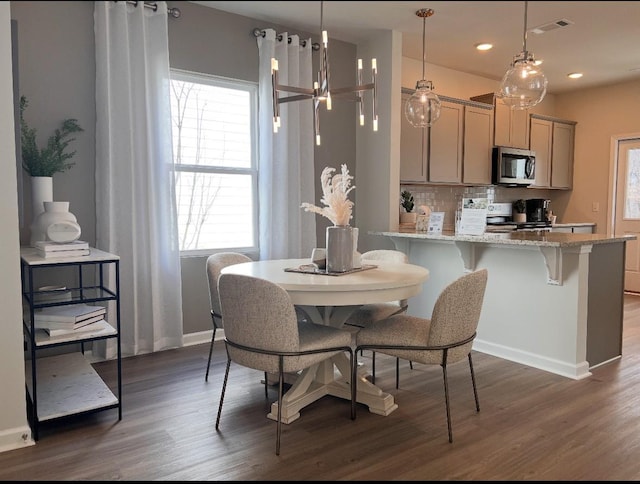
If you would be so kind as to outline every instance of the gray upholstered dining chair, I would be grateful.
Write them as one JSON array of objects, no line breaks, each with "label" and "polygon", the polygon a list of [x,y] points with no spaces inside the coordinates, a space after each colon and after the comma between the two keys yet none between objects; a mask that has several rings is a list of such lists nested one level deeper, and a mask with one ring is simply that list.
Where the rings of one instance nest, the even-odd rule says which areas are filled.
[{"label": "gray upholstered dining chair", "polygon": [[[482,269],[462,276],[445,287],[436,300],[431,318],[427,319],[403,314],[373,323],[357,333],[352,379],[352,386],[356,386],[357,350],[366,349],[425,364],[437,364],[442,366],[449,442],[453,442],[450,412],[447,366],[467,358],[469,365],[475,400],[476,410],[480,410],[471,353],[483,304],[488,275],[487,269]],[[399,375],[396,370],[396,387]]]},{"label": "gray upholstered dining chair", "polygon": [[239,263],[250,262],[252,259],[243,254],[234,252],[223,252],[210,255],[207,259],[206,264],[210,301],[210,311],[213,327],[213,332],[210,346],[205,378],[207,382],[209,373],[214,343],[217,329],[223,329],[223,324],[218,293],[217,283],[221,272],[225,267]]},{"label": "gray upholstered dining chair", "polygon": [[[349,316],[345,322],[346,325],[363,328],[376,321],[384,319],[394,315],[406,312],[408,308],[408,303],[406,299],[402,300],[383,303],[368,304],[364,305],[357,309]],[[408,263],[408,256],[403,252],[397,250],[383,249],[377,249],[366,252],[362,254],[362,263],[375,264],[376,261],[385,261],[403,263]],[[372,354],[372,376],[371,381],[375,385],[376,365],[375,350]],[[396,360],[396,365],[399,366],[399,360]]]},{"label": "gray upholstered dining chair", "polygon": [[[297,318],[295,308],[286,290],[276,284],[266,280],[250,276],[226,273],[219,277],[218,288],[225,329],[225,343],[228,357],[216,423],[216,430],[218,430],[231,361],[246,367],[269,373],[278,373],[278,400],[276,448],[276,455],[280,454],[281,419],[284,373],[300,371],[328,359],[341,352],[349,353],[350,366],[353,366],[353,352],[351,346],[351,333],[341,329],[316,324]],[[351,418],[355,419],[355,387],[352,387],[351,406]]]}]

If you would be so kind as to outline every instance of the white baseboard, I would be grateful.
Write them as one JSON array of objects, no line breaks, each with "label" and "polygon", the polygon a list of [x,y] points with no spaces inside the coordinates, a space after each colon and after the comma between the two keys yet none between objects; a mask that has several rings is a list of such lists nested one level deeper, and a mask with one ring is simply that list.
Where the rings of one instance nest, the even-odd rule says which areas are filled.
[{"label": "white baseboard", "polygon": [[[213,330],[200,331],[202,332],[191,333],[183,335],[183,347],[207,343],[210,343]],[[85,351],[85,356],[90,363],[94,363],[104,361],[103,357],[94,356],[91,350]],[[216,341],[222,341],[224,338],[224,330],[218,329],[216,332]]]},{"label": "white baseboard", "polygon": [[[206,343],[210,343],[212,335],[213,330],[204,331],[195,333],[191,333],[183,335],[183,346],[188,346]],[[220,341],[224,339],[224,330],[218,329],[216,332],[216,336],[215,341]]]},{"label": "white baseboard", "polygon": [[35,445],[35,441],[33,440],[30,427],[27,424],[26,426],[9,429],[0,432],[0,453],[25,447]]},{"label": "white baseboard", "polygon": [[480,352],[488,354],[553,373],[576,380],[580,380],[591,376],[589,369],[588,363],[585,361],[579,364],[571,364],[544,356],[531,353],[517,349],[495,344],[476,338],[473,344],[473,349]]}]

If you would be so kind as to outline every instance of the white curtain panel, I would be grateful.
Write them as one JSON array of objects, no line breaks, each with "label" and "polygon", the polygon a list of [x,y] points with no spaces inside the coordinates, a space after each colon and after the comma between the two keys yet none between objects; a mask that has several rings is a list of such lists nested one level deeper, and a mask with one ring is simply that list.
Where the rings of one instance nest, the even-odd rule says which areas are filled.
[{"label": "white curtain panel", "polygon": [[316,246],[316,223],[314,214],[306,212],[300,207],[303,202],[315,203],[313,111],[313,103],[310,99],[280,104],[281,126],[278,133],[273,134],[273,120],[271,58],[277,59],[279,64],[279,84],[312,88],[312,51],[310,38],[302,47],[298,36],[288,36],[286,32],[281,34],[281,40],[277,40],[278,34],[272,29],[265,29],[265,37],[258,37],[259,59],[259,209],[260,260],[310,257],[312,249]]},{"label": "white curtain panel", "polygon": [[[121,346],[123,356],[142,354],[182,346],[182,322],[181,277],[172,168],[173,163],[170,106],[170,82],[166,2],[159,0],[157,9],[143,7],[143,2],[138,2],[136,7],[125,2],[95,1],[94,24],[96,53],[96,247],[120,256]],[[115,348],[109,347],[102,356],[113,357]]]}]

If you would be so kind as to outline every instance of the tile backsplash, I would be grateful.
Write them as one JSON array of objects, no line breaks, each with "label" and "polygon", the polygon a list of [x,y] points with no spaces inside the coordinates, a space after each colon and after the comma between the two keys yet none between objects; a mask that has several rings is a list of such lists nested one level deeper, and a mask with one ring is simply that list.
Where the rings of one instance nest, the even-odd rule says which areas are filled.
[{"label": "tile backsplash", "polygon": [[[443,228],[446,230],[453,230],[456,209],[457,209],[462,198],[492,198],[496,202],[511,202],[520,198],[536,198],[525,188],[516,188],[496,186],[445,186],[431,185],[427,186],[411,185],[401,185],[400,191],[407,190],[413,194],[415,203],[415,211],[421,205],[425,205],[429,207],[432,212],[445,212]],[[403,210],[400,206],[399,210]]]}]

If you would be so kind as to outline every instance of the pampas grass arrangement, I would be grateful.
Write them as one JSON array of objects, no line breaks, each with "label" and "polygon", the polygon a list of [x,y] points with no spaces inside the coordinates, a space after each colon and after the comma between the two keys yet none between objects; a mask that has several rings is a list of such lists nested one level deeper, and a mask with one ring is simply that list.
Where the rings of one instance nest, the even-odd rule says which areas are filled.
[{"label": "pampas grass arrangement", "polygon": [[336,169],[331,167],[325,167],[322,172],[321,177],[321,181],[323,194],[321,201],[326,207],[319,207],[309,203],[302,203],[301,206],[305,211],[319,214],[326,217],[335,225],[348,225],[352,215],[353,202],[346,197],[356,187],[350,185],[354,177],[350,175],[346,164],[341,164],[341,173],[333,175]]}]

